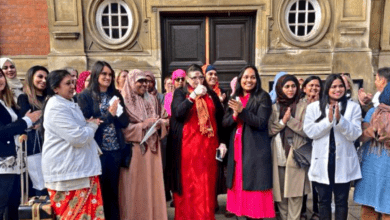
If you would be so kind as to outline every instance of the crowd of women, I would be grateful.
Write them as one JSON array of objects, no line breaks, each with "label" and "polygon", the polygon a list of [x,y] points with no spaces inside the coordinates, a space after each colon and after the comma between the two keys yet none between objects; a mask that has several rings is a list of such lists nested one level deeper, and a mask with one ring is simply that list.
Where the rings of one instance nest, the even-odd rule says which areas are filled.
[{"label": "crowd of women", "polygon": [[[362,205],[361,219],[390,219],[389,187],[390,151],[390,68],[378,69],[375,82],[378,92],[373,96],[362,89],[356,92],[349,74],[330,74],[324,82],[315,75],[303,80],[281,71],[275,78],[273,88],[269,94],[262,88],[260,76],[255,66],[247,66],[231,81],[231,93],[224,90],[219,86],[217,69],[211,65],[200,66],[193,64],[185,70],[179,69],[164,79],[165,94],[159,93],[155,88],[156,80],[152,72],[137,70],[121,70],[116,74],[108,62],[97,61],[90,70],[79,73],[73,68],[49,71],[43,66],[33,66],[27,72],[24,84],[18,79],[15,63],[10,58],[1,58],[0,63],[0,219],[18,219],[18,208],[20,201],[20,174],[30,168],[18,156],[22,148],[20,135],[27,135],[27,156],[41,154],[42,172],[44,183],[43,189],[31,182],[30,196],[48,195],[57,219],[112,219],[167,220],[166,202],[172,193],[176,219],[213,220],[218,206],[217,195],[227,193],[226,217],[244,216],[248,219],[274,218],[277,214],[283,220],[307,219],[306,210],[307,195],[312,192],[314,213],[310,219],[332,219],[332,200],[335,205],[335,219],[347,219],[350,187],[354,183],[354,201]],[[302,163],[298,155],[310,158],[308,163]]]}]

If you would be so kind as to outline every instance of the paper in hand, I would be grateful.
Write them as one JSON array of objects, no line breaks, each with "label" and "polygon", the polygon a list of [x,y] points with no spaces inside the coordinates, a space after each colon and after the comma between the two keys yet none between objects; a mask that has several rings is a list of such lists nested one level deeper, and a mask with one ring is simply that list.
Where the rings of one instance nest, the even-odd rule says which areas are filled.
[{"label": "paper in hand", "polygon": [[[118,117],[120,117],[122,115],[123,111],[123,107],[119,104],[118,105],[116,115]],[[117,96],[113,96],[109,102],[110,107],[117,99],[119,99]]]},{"label": "paper in hand", "polygon": [[140,143],[140,145],[144,144],[148,139],[151,136],[158,130],[155,128],[157,124],[161,119],[158,119],[149,129],[146,133],[144,137]]}]

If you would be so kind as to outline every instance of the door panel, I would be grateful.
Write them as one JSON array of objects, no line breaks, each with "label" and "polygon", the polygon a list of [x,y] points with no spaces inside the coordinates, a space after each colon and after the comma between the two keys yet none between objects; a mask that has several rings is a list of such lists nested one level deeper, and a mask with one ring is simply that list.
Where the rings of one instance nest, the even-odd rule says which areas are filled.
[{"label": "door panel", "polygon": [[[255,13],[239,14],[219,13],[221,14],[195,15],[186,15],[170,14],[162,15],[161,19],[162,29],[162,54],[163,78],[171,74],[176,69],[180,68],[185,69],[190,65],[195,63],[201,66],[206,63],[206,59],[217,68],[221,87],[225,89],[230,89],[230,82],[233,77],[237,76],[242,68],[247,65],[254,64],[254,42],[255,30],[254,25]],[[209,53],[206,53],[206,48],[209,48]],[[208,26],[208,32],[206,32],[206,26]]]},{"label": "door panel", "polygon": [[229,89],[231,79],[238,75],[241,69],[246,65],[253,64],[254,54],[254,37],[253,16],[233,16],[231,17],[210,17],[210,64],[213,64],[217,68],[221,88]]},{"label": "door panel", "polygon": [[198,18],[194,17],[189,18],[163,18],[163,29],[162,33],[163,45],[163,73],[164,77],[171,74],[175,70],[180,68],[185,70],[190,65],[195,63],[202,66],[205,61],[205,17]]}]

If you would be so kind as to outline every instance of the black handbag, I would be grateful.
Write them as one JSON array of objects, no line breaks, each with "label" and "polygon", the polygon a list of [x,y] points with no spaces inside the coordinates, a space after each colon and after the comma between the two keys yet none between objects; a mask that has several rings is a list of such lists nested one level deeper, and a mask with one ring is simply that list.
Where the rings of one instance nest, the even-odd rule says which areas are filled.
[{"label": "black handbag", "polygon": [[126,143],[123,149],[122,148],[122,152],[121,165],[120,166],[125,168],[129,168],[130,166],[132,155],[132,145],[133,147],[132,143]]},{"label": "black handbag", "polygon": [[296,149],[293,150],[294,158],[299,167],[302,168],[310,167],[311,158],[312,150],[312,143],[313,142],[309,141],[298,149],[294,150]]}]

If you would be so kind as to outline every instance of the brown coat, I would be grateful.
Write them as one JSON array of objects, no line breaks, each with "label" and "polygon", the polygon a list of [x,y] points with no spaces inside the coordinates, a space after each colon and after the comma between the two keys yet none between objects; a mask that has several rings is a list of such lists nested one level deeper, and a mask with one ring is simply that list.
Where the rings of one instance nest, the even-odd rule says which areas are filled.
[{"label": "brown coat", "polygon": [[[297,149],[304,145],[307,141],[307,137],[303,130],[303,124],[307,103],[305,99],[301,99],[297,105],[296,108],[295,118],[291,117],[289,121],[287,122],[287,126],[294,131],[293,142],[291,149],[287,158],[286,165],[286,171],[284,195],[285,198],[294,197],[300,197],[306,194],[310,193],[310,183],[308,179],[307,173],[308,169],[300,168],[296,163],[293,157],[293,149]],[[272,138],[271,144],[273,163],[273,186],[274,200],[279,203],[282,199],[281,196],[281,192],[279,180],[279,176],[275,140],[276,135],[286,126],[279,123],[280,119],[279,118],[280,109],[279,111],[279,106],[277,103],[272,106],[272,114],[269,121],[269,134]]]}]

